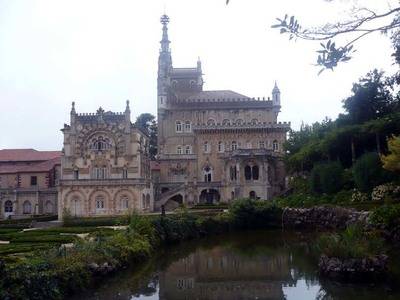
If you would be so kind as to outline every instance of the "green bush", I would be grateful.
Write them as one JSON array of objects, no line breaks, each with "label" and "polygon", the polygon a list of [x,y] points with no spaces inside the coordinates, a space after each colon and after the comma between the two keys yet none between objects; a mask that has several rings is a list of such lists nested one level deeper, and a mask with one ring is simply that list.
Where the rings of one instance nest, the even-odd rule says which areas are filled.
[{"label": "green bush", "polygon": [[321,193],[332,194],[337,192],[341,190],[343,186],[344,178],[344,172],[343,168],[339,162],[331,162],[329,163],[317,164],[312,170],[310,178],[310,183],[312,191],[316,193]]},{"label": "green bush", "polygon": [[384,246],[383,240],[374,233],[365,233],[361,227],[355,225],[353,226],[349,226],[344,232],[340,233],[323,234],[317,241],[316,247],[319,252],[328,256],[328,257],[347,258],[363,258],[377,255],[384,252],[383,244]]},{"label": "green bush", "polygon": [[248,199],[238,199],[233,202],[229,209],[233,224],[235,226],[242,229],[275,227],[281,225],[282,209],[277,206],[273,203],[268,201]]},{"label": "green bush", "polygon": [[391,177],[391,174],[383,169],[381,160],[378,154],[374,152],[370,152],[363,155],[356,161],[353,167],[353,175],[355,184],[358,189],[363,192],[371,192],[374,187],[380,184],[390,181]]},{"label": "green bush", "polygon": [[375,224],[384,224],[388,226],[394,226],[400,224],[400,204],[393,204],[391,205],[384,205],[375,209],[372,213],[371,217],[370,218],[371,222]]}]

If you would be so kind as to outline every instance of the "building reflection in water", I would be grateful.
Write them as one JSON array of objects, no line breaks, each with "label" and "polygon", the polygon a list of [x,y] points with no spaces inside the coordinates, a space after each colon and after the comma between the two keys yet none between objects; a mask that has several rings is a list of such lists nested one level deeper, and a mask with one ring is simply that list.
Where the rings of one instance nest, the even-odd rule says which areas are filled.
[{"label": "building reflection in water", "polygon": [[273,256],[263,255],[245,255],[236,253],[228,248],[222,247],[216,247],[210,250],[198,250],[188,256],[173,263],[163,272],[159,273],[159,299],[165,300],[196,299],[206,300],[239,299],[285,299],[282,286],[291,285],[295,283],[290,265],[290,259],[287,253],[274,254]]}]

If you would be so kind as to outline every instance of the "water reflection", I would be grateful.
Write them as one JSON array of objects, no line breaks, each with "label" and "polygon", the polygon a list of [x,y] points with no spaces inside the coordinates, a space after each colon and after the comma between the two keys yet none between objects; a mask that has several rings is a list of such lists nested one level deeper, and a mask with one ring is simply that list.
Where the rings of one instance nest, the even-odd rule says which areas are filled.
[{"label": "water reflection", "polygon": [[257,232],[240,234],[214,238],[199,242],[191,242],[167,249],[158,258],[151,261],[134,272],[126,272],[103,283],[101,287],[74,299],[113,299],[198,300],[205,300],[284,299],[320,299],[400,299],[400,294],[393,292],[386,286],[369,286],[359,285],[353,286],[327,282],[322,282],[318,279],[315,266],[316,262],[311,253],[312,236],[292,233],[270,232]]}]

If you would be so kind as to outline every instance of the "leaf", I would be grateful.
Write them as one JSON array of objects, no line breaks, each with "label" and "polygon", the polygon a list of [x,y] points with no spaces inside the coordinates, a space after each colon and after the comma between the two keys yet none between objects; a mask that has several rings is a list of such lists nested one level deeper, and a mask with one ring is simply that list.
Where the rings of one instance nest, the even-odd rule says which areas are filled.
[{"label": "leaf", "polygon": [[318,76],[326,69],[322,68],[318,73]]},{"label": "leaf", "polygon": [[330,49],[331,41],[330,39],[327,43],[326,48],[326,49]]},{"label": "leaf", "polygon": [[288,32],[287,31],[285,28],[281,28],[280,31],[281,34]]},{"label": "leaf", "polygon": [[274,24],[276,25],[272,25],[271,28],[278,28],[282,26],[281,24]]}]

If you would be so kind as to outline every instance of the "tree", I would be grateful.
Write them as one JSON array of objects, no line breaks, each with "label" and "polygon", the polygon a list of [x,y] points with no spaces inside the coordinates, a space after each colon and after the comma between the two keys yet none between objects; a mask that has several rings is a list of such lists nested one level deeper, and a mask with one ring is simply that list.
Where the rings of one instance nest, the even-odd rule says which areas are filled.
[{"label": "tree", "polygon": [[316,165],[313,169],[311,173],[310,180],[311,187],[314,192],[319,193],[333,194],[341,190],[343,186],[344,170],[342,166],[339,162],[332,162],[330,163],[324,163]]},{"label": "tree", "polygon": [[388,147],[390,154],[381,156],[381,159],[383,163],[383,168],[389,171],[396,172],[400,172],[400,135],[396,137],[394,135],[388,142]]},{"label": "tree", "polygon": [[360,79],[359,82],[354,84],[352,89],[353,95],[343,101],[343,106],[348,113],[349,117],[348,120],[353,124],[358,124],[381,117],[391,112],[394,102],[386,84],[383,79],[383,72],[379,72],[375,69],[367,74],[366,77]]},{"label": "tree", "polygon": [[145,132],[150,138],[149,147],[149,151],[151,159],[154,160],[157,154],[157,140],[158,126],[156,121],[155,116],[149,113],[141,113],[137,118],[135,124],[135,126],[139,128]]},{"label": "tree", "polygon": [[[291,41],[293,38],[311,41],[319,41],[321,47],[318,51],[317,65],[322,66],[320,73],[326,69],[333,69],[340,63],[350,60],[354,52],[353,48],[356,42],[375,32],[390,34],[395,51],[394,55],[398,62],[398,55],[400,51],[399,45],[400,25],[400,6],[398,4],[393,7],[389,7],[384,13],[378,13],[366,7],[358,7],[351,12],[352,17],[347,20],[342,20],[332,24],[328,23],[314,28],[303,28],[295,16],[290,16],[286,15],[282,18],[277,18],[278,22],[271,27],[279,29],[281,34],[288,34]],[[338,46],[334,39],[342,36],[350,39],[345,45]],[[330,2],[333,0],[324,0]]]},{"label": "tree", "polygon": [[[345,20],[341,20],[333,24],[328,23],[311,28],[303,28],[300,21],[294,16],[288,16],[287,14],[282,18],[277,18],[278,23],[272,25],[271,27],[279,30],[281,34],[287,34],[290,40],[297,39],[320,42],[321,49],[318,50],[317,65],[322,67],[319,73],[327,69],[333,70],[339,63],[349,61],[355,51],[353,48],[357,41],[367,36],[377,32],[390,34],[395,51],[393,55],[398,64],[400,61],[400,47],[399,43],[400,31],[400,7],[397,1],[395,5],[389,6],[383,13],[378,13],[367,7],[361,7],[353,8],[350,12],[351,18]],[[335,38],[344,36],[348,38],[348,42],[340,46],[335,42]],[[334,0],[323,0],[329,2],[334,2]],[[226,4],[229,4],[230,0],[226,0]],[[354,1],[356,6],[358,3]]]}]

